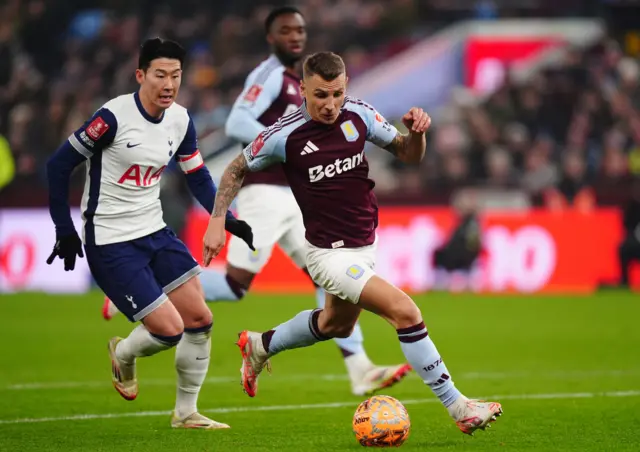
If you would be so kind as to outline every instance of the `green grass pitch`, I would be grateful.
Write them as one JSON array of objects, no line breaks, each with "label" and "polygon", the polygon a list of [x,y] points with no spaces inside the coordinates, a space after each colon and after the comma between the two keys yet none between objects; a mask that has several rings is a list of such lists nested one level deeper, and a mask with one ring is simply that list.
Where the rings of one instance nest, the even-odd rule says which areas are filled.
[{"label": "green grass pitch", "polygon": [[[121,316],[107,323],[100,317],[101,295],[96,292],[83,296],[49,296],[42,294],[1,295],[0,302],[0,451],[155,451],[312,451],[361,450],[351,431],[352,414],[362,398],[351,395],[340,355],[332,341],[285,353],[273,359],[273,375],[262,375],[259,394],[254,400],[243,394],[239,381],[240,355],[234,342],[240,329],[265,330],[314,305],[311,296],[250,296],[241,303],[211,304],[215,319],[211,367],[198,404],[202,412],[233,427],[226,431],[174,431],[169,424],[175,393],[173,351],[139,361],[140,394],[134,402],[123,401],[111,386],[106,343],[112,335],[126,336],[132,326]],[[640,307],[638,295],[615,292],[590,297],[488,296],[429,294],[416,297],[428,327],[458,387],[468,396],[498,398],[506,412],[490,430],[469,437],[460,433],[441,406],[414,373],[386,393],[406,403],[413,427],[403,451],[639,451],[640,447]],[[393,329],[371,313],[361,317],[367,351],[375,363],[396,363],[404,360]]]}]

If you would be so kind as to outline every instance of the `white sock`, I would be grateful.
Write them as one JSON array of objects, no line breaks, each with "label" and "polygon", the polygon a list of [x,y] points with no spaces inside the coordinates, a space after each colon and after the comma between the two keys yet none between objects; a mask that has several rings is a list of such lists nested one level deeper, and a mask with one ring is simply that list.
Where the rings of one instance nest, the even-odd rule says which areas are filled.
[{"label": "white sock", "polygon": [[349,377],[352,382],[359,382],[364,376],[367,372],[375,367],[368,357],[364,351],[363,352],[351,355],[345,358],[344,360],[348,373]]},{"label": "white sock", "polygon": [[[363,335],[359,323],[356,324],[352,333],[348,338],[334,338],[334,340],[344,354],[345,350],[349,355],[362,354],[366,357],[365,351],[363,345]],[[318,308],[324,308],[325,302],[325,291],[320,287],[316,287],[316,299]]]},{"label": "white sock", "polygon": [[263,343],[267,352],[272,356],[284,350],[304,347],[312,345],[320,341],[330,339],[320,334],[318,326],[318,319],[321,309],[302,311],[290,320],[263,334]]},{"label": "white sock", "polygon": [[150,356],[173,347],[179,342],[182,335],[168,337],[151,334],[142,324],[134,328],[128,337],[124,339],[117,344],[115,352],[117,357],[125,363],[131,364],[138,357]]},{"label": "white sock", "polygon": [[210,326],[193,330],[186,329],[182,339],[176,347],[175,364],[178,376],[175,414],[179,419],[183,419],[197,411],[197,400],[200,389],[206,377],[210,361],[211,343],[211,324]]},{"label": "white sock", "polygon": [[237,301],[241,298],[234,291],[228,283],[226,274],[216,270],[210,269],[204,269],[199,275],[205,298],[208,302],[213,301]]},{"label": "white sock", "polygon": [[401,343],[401,347],[405,356],[412,367],[420,376],[425,383],[429,386],[445,407],[449,408],[461,395],[455,386],[445,365],[432,340],[428,335],[424,322],[418,324],[411,327],[396,330]]}]

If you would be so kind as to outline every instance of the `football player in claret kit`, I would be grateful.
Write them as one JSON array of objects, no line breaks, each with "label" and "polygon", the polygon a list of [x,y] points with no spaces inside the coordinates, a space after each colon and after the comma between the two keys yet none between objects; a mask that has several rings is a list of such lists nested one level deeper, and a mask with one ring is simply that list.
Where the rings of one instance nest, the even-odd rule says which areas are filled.
[{"label": "football player in claret kit", "polygon": [[305,59],[301,88],[305,101],[299,110],[283,118],[260,134],[225,170],[219,186],[212,217],[204,238],[204,263],[220,252],[225,242],[225,212],[241,186],[246,173],[275,164],[282,164],[293,193],[301,209],[306,229],[307,251],[306,262],[310,275],[328,292],[324,309],[308,310],[264,333],[246,331],[240,332],[238,344],[243,356],[242,379],[245,392],[252,397],[257,393],[257,378],[270,357],[282,351],[306,346],[335,337],[345,337],[350,334],[362,309],[377,313],[396,329],[403,353],[413,368],[441,401],[461,430],[468,434],[486,427],[502,413],[501,404],[465,398],[455,386],[448,370],[426,329],[420,309],[407,294],[374,273],[377,219],[377,203],[373,192],[374,182],[368,178],[368,165],[364,152],[365,141],[369,141],[387,150],[405,163],[416,164],[422,160],[426,146],[425,133],[430,124],[430,117],[419,108],[411,108],[402,119],[410,133],[402,135],[372,107],[360,100],[345,96],[347,80],[343,60],[332,52],[320,52]]},{"label": "football player in claret kit", "polygon": [[[175,409],[171,422],[173,428],[219,429],[229,427],[197,413],[197,397],[208,370],[211,345],[212,315],[204,300],[199,280],[200,267],[184,245],[164,223],[159,197],[160,181],[164,169],[171,159],[177,159],[192,192],[205,208],[212,212],[215,187],[198,149],[194,126],[186,109],[174,102],[179,92],[185,50],[175,42],[152,39],[145,42],[141,48],[136,78],[140,86],[139,91],[112,99],[103,106],[58,149],[47,164],[50,194],[50,212],[56,228],[57,241],[48,263],[59,257],[64,260],[65,270],[73,270],[77,256],[83,257],[81,241],[72,223],[68,201],[69,178],[73,169],[84,162],[86,170],[86,180],[82,202],[84,248],[92,275],[102,290],[132,322],[142,322],[125,338],[112,338],[108,344],[114,387],[124,399],[133,400],[138,394],[136,358],[152,355],[176,347],[177,392]],[[251,247],[251,227],[227,213],[227,231],[243,237]]]},{"label": "football player in claret kit", "polygon": [[[299,268],[306,272],[305,230],[301,212],[292,193],[281,165],[272,165],[260,171],[247,173],[237,198],[238,217],[251,224],[254,235],[255,252],[251,250],[242,240],[232,236],[229,243],[226,272],[205,268],[200,276],[207,301],[229,300],[236,301],[241,300],[249,289],[254,278],[266,266],[276,242]],[[273,54],[248,75],[243,91],[235,102],[226,124],[226,133],[246,145],[255,139],[267,126],[271,126],[281,117],[299,109],[302,99],[299,88],[300,80],[298,62],[302,57],[306,42],[306,25],[302,14],[294,7],[287,6],[273,9],[265,21],[266,36]],[[343,357],[348,373],[352,392],[357,395],[368,394],[390,386],[404,378],[410,370],[410,365],[376,366],[365,353],[363,334],[357,322],[352,333],[349,337],[335,339]],[[316,285],[317,307],[324,307],[325,297],[324,289]]]}]

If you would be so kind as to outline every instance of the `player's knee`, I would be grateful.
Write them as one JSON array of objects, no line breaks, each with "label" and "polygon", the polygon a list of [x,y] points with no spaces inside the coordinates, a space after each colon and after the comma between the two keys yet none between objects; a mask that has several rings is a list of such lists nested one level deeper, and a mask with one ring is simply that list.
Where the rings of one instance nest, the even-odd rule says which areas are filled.
[{"label": "player's knee", "polygon": [[350,324],[344,324],[342,325],[336,325],[334,328],[332,337],[337,338],[345,338],[349,337],[353,333],[354,327],[356,325]]},{"label": "player's knee", "polygon": [[422,317],[420,309],[408,295],[404,294],[393,303],[394,308],[389,319],[396,329],[407,328],[422,322]]},{"label": "player's knee", "polygon": [[352,333],[356,323],[341,321],[343,320],[335,318],[333,319],[329,318],[320,326],[320,330],[324,336],[331,338],[345,338],[349,337]]},{"label": "player's knee", "polygon": [[188,319],[184,319],[185,327],[191,330],[196,329],[200,329],[212,325],[213,321],[213,315],[211,311],[205,305],[203,308],[192,313]]},{"label": "player's knee", "polygon": [[[145,318],[143,322],[148,331],[153,335],[157,337],[170,338],[177,338],[181,337],[184,331],[184,323],[180,317],[181,316],[172,316],[167,318],[166,318],[159,322],[155,319],[149,319]],[[166,343],[171,341],[165,340]]]}]

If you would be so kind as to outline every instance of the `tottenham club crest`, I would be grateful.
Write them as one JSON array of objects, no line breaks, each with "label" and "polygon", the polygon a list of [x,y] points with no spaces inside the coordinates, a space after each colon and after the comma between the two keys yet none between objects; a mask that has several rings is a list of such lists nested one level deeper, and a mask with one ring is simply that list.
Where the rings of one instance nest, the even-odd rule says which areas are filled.
[{"label": "tottenham club crest", "polygon": [[340,126],[347,141],[350,142],[354,142],[358,140],[359,134],[355,126],[351,120],[343,122]]}]

